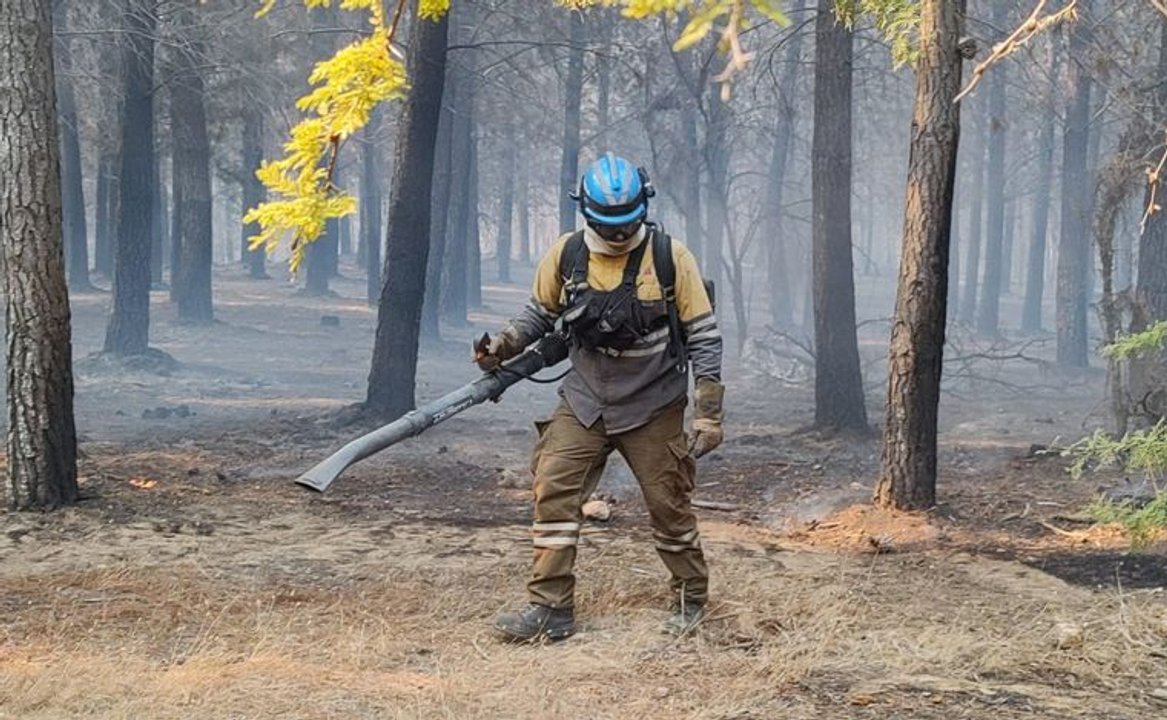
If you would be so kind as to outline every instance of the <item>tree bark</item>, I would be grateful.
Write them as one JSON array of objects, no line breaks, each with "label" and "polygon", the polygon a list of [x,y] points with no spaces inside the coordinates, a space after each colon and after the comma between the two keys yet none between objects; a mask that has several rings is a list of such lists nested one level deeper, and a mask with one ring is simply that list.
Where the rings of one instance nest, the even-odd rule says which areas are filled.
[{"label": "tree bark", "polygon": [[450,211],[446,228],[446,246],[441,305],[441,319],[451,326],[465,326],[468,306],[471,197],[471,171],[474,142],[474,80],[464,73],[456,71],[451,79],[453,86],[451,132],[451,174]]},{"label": "tree bark", "polygon": [[1055,148],[1055,130],[1057,117],[1054,106],[1056,99],[1056,79],[1059,73],[1060,55],[1052,39],[1049,44],[1049,64],[1051,68],[1051,81],[1046,89],[1045,110],[1038,136],[1037,181],[1033,209],[1033,224],[1026,266],[1026,282],[1022,313],[1021,332],[1026,333],[1039,333],[1042,327],[1042,303],[1044,291],[1045,264]]},{"label": "tree bark", "polygon": [[410,41],[411,91],[404,103],[394,172],[393,197],[389,210],[384,283],[378,307],[378,320],[365,407],[372,413],[384,419],[396,418],[414,408],[420,320],[425,291],[435,145],[444,81],[448,18],[438,21],[418,20]]},{"label": "tree bark", "polygon": [[[65,255],[68,283],[75,292],[90,288],[88,241],[82,166],[77,111],[73,80],[70,76],[73,68],[72,51],[67,37],[60,37],[55,45],[56,77],[58,88],[58,113],[61,147],[61,169]],[[68,2],[57,0],[54,9],[54,26],[59,35],[67,30]]]},{"label": "tree bark", "polygon": [[[684,172],[679,180],[683,188],[684,206],[681,210],[684,217],[685,236],[684,242],[705,271],[704,232],[702,226],[701,209],[703,205],[701,194],[701,171]],[[698,168],[702,167],[702,152],[698,134],[698,109],[695,98],[685,104],[681,117],[683,142],[688,168]]]},{"label": "tree bark", "polygon": [[381,210],[382,194],[379,170],[379,150],[376,137],[380,133],[381,117],[380,111],[375,111],[364,131],[364,142],[362,150],[362,158],[360,244],[363,251],[363,263],[366,269],[366,297],[370,306],[374,306],[380,293],[382,264],[381,255],[382,214]]},{"label": "tree bark", "polygon": [[469,184],[467,198],[467,223],[466,227],[467,239],[467,305],[472,308],[482,308],[482,278],[480,224],[479,158],[478,135],[476,129],[472,134],[472,141],[470,153],[470,163]]},{"label": "tree bark", "polygon": [[583,15],[578,11],[569,14],[569,41],[571,46],[568,57],[568,68],[564,90],[564,121],[562,141],[559,192],[559,225],[561,234],[575,230],[577,205],[567,194],[576,190],[579,180],[579,163],[581,123],[581,108],[583,77],[583,55],[586,38]]},{"label": "tree bark", "polygon": [[900,273],[889,355],[889,378],[880,476],[873,499],[881,506],[924,510],[935,504],[937,464],[937,422],[945,329],[948,257],[960,128],[960,108],[953,102],[961,85],[962,61],[957,45],[962,32],[965,0],[923,0],[920,33],[920,56],[916,70],[917,84],[912,131]]},{"label": "tree bark", "polygon": [[[263,160],[263,147],[264,117],[261,109],[250,107],[244,108],[242,140],[242,161],[245,169],[241,188],[244,210],[255,208],[266,200],[266,188],[255,175]],[[242,251],[247,265],[249,276],[253,279],[266,279],[266,251],[261,247],[255,250],[250,250],[250,238],[258,234],[260,230],[258,223],[252,223],[242,227]]]},{"label": "tree bark", "polygon": [[[205,324],[213,322],[212,277],[213,255],[212,223],[213,212],[210,171],[210,145],[207,130],[204,83],[199,66],[206,53],[205,45],[197,39],[187,37],[183,46],[177,49],[178,61],[171,87],[172,128],[176,171],[173,182],[179,186],[183,203],[181,209],[176,209],[182,234],[180,261],[173,282],[177,287],[175,294],[178,321],[186,323]],[[184,4],[178,15],[180,23],[191,32],[195,25],[192,7]]]},{"label": "tree bark", "polygon": [[[1003,238],[1005,226],[1006,76],[1008,63],[998,63],[988,77],[989,113],[989,130],[986,203],[985,264],[976,327],[979,335],[990,338],[997,337],[999,330],[999,311],[1003,258]],[[1007,4],[1002,1],[993,2],[992,21],[995,28],[1003,29],[1007,22]]]},{"label": "tree bark", "polygon": [[1088,53],[1087,25],[1090,21],[1091,5],[1090,0],[1083,0],[1079,5],[1080,19],[1070,29],[1066,116],[1063,138],[1063,170],[1061,218],[1061,234],[1058,257],[1056,299],[1056,353],[1058,365],[1067,368],[1085,368],[1089,365],[1087,327],[1087,289],[1091,267],[1089,245],[1091,187],[1088,166],[1091,79],[1083,64]]},{"label": "tree bark", "polygon": [[731,111],[720,95],[720,89],[714,84],[709,85],[709,109],[705,148],[705,163],[708,173],[705,201],[707,223],[703,239],[704,262],[703,272],[704,278],[720,288],[723,274],[723,249],[727,229],[728,211],[728,180],[731,149],[728,134],[731,121]]},{"label": "tree bark", "polygon": [[519,219],[519,261],[525,266],[530,266],[532,262],[532,249],[530,219],[531,210],[530,203],[530,179],[529,166],[525,159],[520,160],[521,166],[516,193]]},{"label": "tree bark", "polygon": [[511,280],[511,264],[513,228],[513,219],[516,179],[516,140],[513,119],[508,118],[503,140],[504,144],[502,164],[502,188],[500,200],[500,210],[496,251],[497,270],[499,283],[509,284]]},{"label": "tree bark", "polygon": [[[776,85],[779,93],[779,102],[773,133],[773,140],[767,184],[767,202],[765,231],[768,293],[771,320],[775,327],[787,327],[793,323],[793,303],[791,278],[788,269],[787,245],[790,239],[786,237],[783,210],[785,184],[793,138],[797,130],[798,106],[797,88],[801,74],[803,33],[796,29],[791,37],[787,38],[782,68]],[[806,0],[802,0],[791,10],[798,14],[805,8]]]},{"label": "tree bark", "polygon": [[51,0],[5,0],[0,5],[0,240],[3,245],[3,269],[6,291],[7,470],[8,506],[15,510],[48,510],[73,503],[78,496],[71,349],[71,322],[65,269],[58,129],[54,83]]},{"label": "tree bark", "polygon": [[[339,242],[339,229],[335,220],[331,220],[327,223],[325,233],[308,245],[305,255],[305,279],[304,294],[311,296],[326,296],[331,294],[330,282],[337,269],[337,257]],[[310,45],[313,56],[320,59],[328,58],[336,51],[335,34],[327,32],[316,32],[311,35]],[[312,13],[314,30],[325,30],[339,25],[336,7],[326,7]],[[340,184],[339,178],[334,178],[334,182]]]},{"label": "tree bark", "polygon": [[447,78],[445,85],[446,97],[441,111],[436,140],[431,207],[430,249],[427,262],[425,294],[421,323],[421,336],[428,339],[440,340],[440,321],[447,242],[447,230],[449,217],[451,213],[453,125],[454,83],[453,78]]},{"label": "tree bark", "polygon": [[973,183],[970,195],[969,227],[966,242],[967,248],[964,269],[964,287],[958,316],[961,323],[971,326],[975,320],[978,299],[980,262],[984,208],[984,179],[986,170],[984,133],[983,129],[977,132],[969,149],[974,155],[972,174]]},{"label": "tree bark", "polygon": [[151,260],[155,182],[153,93],[154,87],[154,40],[157,0],[124,0],[123,57],[121,136],[118,225],[115,253],[112,312],[106,329],[104,352],[119,356],[143,355],[148,349]]},{"label": "tree bark", "polygon": [[[1146,323],[1167,319],[1167,181],[1161,181],[1155,201],[1164,208],[1149,218],[1139,246],[1136,293],[1140,313]],[[1159,85],[1156,95],[1155,124],[1160,128],[1167,124],[1167,83],[1161,80],[1167,77],[1167,17],[1160,21],[1160,46],[1158,66]],[[1148,207],[1152,199],[1150,187],[1148,187],[1142,208]],[[1157,160],[1165,149],[1161,146],[1152,156]]]},{"label": "tree bark", "polygon": [[112,155],[102,154],[98,163],[98,170],[95,186],[96,205],[95,212],[94,270],[107,278],[112,280],[113,262],[114,225],[116,216],[116,192],[113,174],[114,161]]},{"label": "tree bark", "polygon": [[857,341],[851,230],[852,99],[852,33],[834,17],[834,0],[819,0],[816,30],[812,190],[813,217],[812,221],[815,346],[815,426],[819,427],[868,430]]}]

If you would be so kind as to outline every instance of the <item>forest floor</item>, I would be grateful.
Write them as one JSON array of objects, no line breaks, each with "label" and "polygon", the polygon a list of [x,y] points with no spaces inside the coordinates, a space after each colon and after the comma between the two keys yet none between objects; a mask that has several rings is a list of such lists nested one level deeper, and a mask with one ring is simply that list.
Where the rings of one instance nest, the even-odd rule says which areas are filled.
[{"label": "forest floor", "polygon": [[[1100,372],[1067,379],[1037,362],[994,361],[965,342],[941,407],[940,507],[925,515],[890,515],[867,506],[878,465],[878,441],[805,432],[813,407],[808,373],[793,346],[754,344],[727,364],[728,430],[724,448],[701,461],[697,497],[729,509],[698,510],[712,574],[711,616],[689,636],[676,640],[660,633],[668,600],[663,567],[654,554],[642,503],[626,469],[614,463],[600,489],[615,504],[612,521],[587,526],[579,556],[578,636],[553,646],[505,645],[489,629],[494,614],[521,603],[529,555],[531,421],[551,412],[554,390],[530,383],[349,470],[326,494],[313,494],[290,480],[364,428],[340,426],[337,411],[362,399],[375,322],[356,276],[336,281],[337,298],[307,298],[282,281],[253,282],[222,268],[216,281],[219,322],[209,328],[177,325],[162,293],[155,294],[153,341],[181,364],[169,374],[125,370],[88,356],[100,347],[109,296],[98,291],[73,298],[83,502],[51,515],[0,513],[0,718],[634,718],[1157,718],[1167,714],[1167,560],[1164,543],[1133,554],[1119,531],[1082,523],[1082,508],[1112,477],[1070,478],[1064,460],[1039,448],[1068,443],[1103,423]],[[473,333],[492,328],[526,299],[523,287],[491,287],[472,327],[448,331],[447,344],[424,348],[418,395],[430,399],[476,376],[466,349]],[[872,424],[881,423],[883,323],[862,329]],[[322,326],[322,315],[338,316],[339,327]],[[1024,351],[1039,357],[1049,349],[1036,343]]]}]

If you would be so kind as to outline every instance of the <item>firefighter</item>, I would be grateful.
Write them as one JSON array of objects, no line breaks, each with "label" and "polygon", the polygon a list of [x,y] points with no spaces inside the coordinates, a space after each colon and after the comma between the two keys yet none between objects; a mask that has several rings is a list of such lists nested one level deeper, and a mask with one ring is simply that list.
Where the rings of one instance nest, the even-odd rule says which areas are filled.
[{"label": "firefighter", "polygon": [[[533,568],[527,586],[529,603],[519,611],[498,616],[494,627],[509,640],[562,639],[574,634],[574,566],[582,516],[581,508],[612,450],[621,454],[639,482],[651,519],[656,548],[670,574],[674,607],[665,629],[682,634],[704,616],[708,590],[708,572],[690,499],[696,474],[695,460],[722,443],[722,342],[710,296],[691,251],[647,220],[649,200],[654,193],[645,170],[609,152],[586,168],[576,196],[586,227],[560,237],[539,262],[530,303],[498,333],[475,346],[475,360],[483,370],[492,370],[559,325],[568,335],[573,369],[560,387],[561,402],[549,420],[537,423],[538,437],[531,464],[534,480]],[[694,412],[689,434],[683,430],[691,376],[694,388]]]}]

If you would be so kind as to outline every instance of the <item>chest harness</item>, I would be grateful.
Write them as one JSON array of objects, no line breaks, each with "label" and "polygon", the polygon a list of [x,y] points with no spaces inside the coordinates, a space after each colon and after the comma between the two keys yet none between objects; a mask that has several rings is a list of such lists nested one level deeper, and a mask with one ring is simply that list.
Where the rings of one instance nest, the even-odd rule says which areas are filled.
[{"label": "chest harness", "polygon": [[[565,286],[566,300],[563,316],[564,328],[572,342],[589,350],[610,351],[616,355],[631,348],[652,334],[667,328],[668,352],[674,357],[676,370],[683,374],[687,372],[687,355],[676,303],[675,281],[676,272],[670,236],[654,226],[648,226],[649,237],[628,254],[620,285],[610,291],[601,291],[591,288],[587,283],[590,254],[582,231],[576,232],[567,240],[560,258],[559,272]],[[644,255],[651,245],[654,273],[661,286],[663,300],[643,301],[637,295],[637,279]]]}]

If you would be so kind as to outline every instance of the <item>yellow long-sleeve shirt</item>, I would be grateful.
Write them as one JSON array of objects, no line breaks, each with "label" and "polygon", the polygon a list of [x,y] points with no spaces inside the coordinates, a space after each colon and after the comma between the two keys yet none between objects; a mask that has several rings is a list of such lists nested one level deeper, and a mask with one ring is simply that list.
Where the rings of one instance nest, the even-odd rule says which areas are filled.
[{"label": "yellow long-sleeve shirt", "polygon": [[[644,424],[687,394],[688,376],[678,370],[667,327],[645,336],[640,342],[625,351],[583,347],[574,342],[570,354],[575,369],[566,379],[560,391],[579,420],[588,427],[601,417],[608,432],[623,432]],[[674,291],[687,356],[694,376],[720,379],[722,348],[721,335],[695,259],[685,245],[675,239],[670,243],[676,272]],[[572,234],[566,234],[558,239],[539,262],[529,305],[511,323],[529,343],[550,331],[562,314],[571,310],[566,307],[568,278],[561,271],[563,253]],[[615,290],[622,281],[629,254],[611,255],[589,252],[586,285],[601,292]],[[637,297],[647,303],[664,301],[663,289],[655,271],[650,234],[641,242],[649,242],[636,275]]]}]

